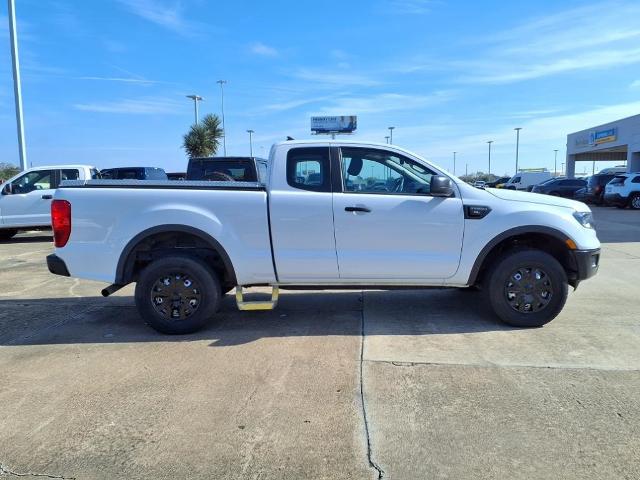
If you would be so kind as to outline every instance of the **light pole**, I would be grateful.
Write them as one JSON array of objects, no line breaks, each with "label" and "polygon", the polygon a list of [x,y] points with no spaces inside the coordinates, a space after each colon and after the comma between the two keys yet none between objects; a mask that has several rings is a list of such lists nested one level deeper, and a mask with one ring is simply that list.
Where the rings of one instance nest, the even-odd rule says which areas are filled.
[{"label": "light pole", "polygon": [[254,130],[250,129],[246,131],[249,135],[250,156],[251,157],[253,157],[252,140],[252,135],[254,132]]},{"label": "light pole", "polygon": [[390,144],[389,143],[390,136],[385,136],[386,144]]},{"label": "light pole", "polygon": [[465,176],[468,176],[468,164],[465,164]]},{"label": "light pole", "polygon": [[491,140],[489,141],[487,141],[489,147],[488,152],[488,177],[492,176],[491,175],[491,144],[494,142]]},{"label": "light pole", "polygon": [[559,150],[558,149],[554,149],[554,176],[557,176],[557,154]]},{"label": "light pole", "polygon": [[456,156],[457,152],[455,150],[453,153],[453,173],[455,177],[456,167]]},{"label": "light pole", "polygon": [[564,173],[564,167],[565,163],[563,161],[561,164],[561,177]]},{"label": "light pole", "polygon": [[198,102],[203,100],[203,97],[194,94],[192,95],[187,95],[186,98],[191,98],[194,102],[195,123],[197,125],[199,120],[198,117]]},{"label": "light pole", "polygon": [[13,73],[14,93],[16,117],[18,142],[21,169],[24,170],[28,169],[24,128],[22,101],[20,72],[17,31],[14,0],[8,0],[9,27],[10,33],[11,50]]},{"label": "light pole", "polygon": [[515,169],[515,173],[513,174],[517,175],[518,171],[519,150],[519,139],[520,131],[523,127],[518,127],[513,130],[515,130],[517,135],[516,142],[516,154]]},{"label": "light pole", "polygon": [[223,138],[223,144],[224,156],[226,156],[227,155],[226,150],[226,130],[225,126],[224,103],[224,84],[228,83],[227,82],[226,80],[218,80],[216,83],[220,84],[221,92],[221,108],[222,116]]},{"label": "light pole", "polygon": [[390,134],[390,138],[389,143],[392,144],[393,144],[393,130],[396,128],[393,126],[389,126],[391,127],[388,127]]}]

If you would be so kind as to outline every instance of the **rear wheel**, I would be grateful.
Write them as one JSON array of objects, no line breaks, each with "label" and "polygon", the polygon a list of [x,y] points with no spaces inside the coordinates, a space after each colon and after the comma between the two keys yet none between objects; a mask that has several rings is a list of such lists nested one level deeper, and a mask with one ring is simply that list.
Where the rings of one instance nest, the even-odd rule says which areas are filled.
[{"label": "rear wheel", "polygon": [[16,235],[18,231],[19,230],[13,229],[1,229],[0,232],[0,240],[6,240],[10,239]]},{"label": "rear wheel", "polygon": [[135,294],[136,305],[141,316],[153,329],[166,334],[187,334],[199,330],[211,320],[218,308],[221,295],[220,285],[216,273],[193,257],[179,256],[170,256],[152,262],[142,272],[136,285]]},{"label": "rear wheel", "polygon": [[640,194],[636,193],[630,198],[629,205],[632,209],[636,209],[636,210],[640,209]]},{"label": "rear wheel", "polygon": [[561,264],[552,256],[540,250],[521,250],[508,253],[494,264],[487,276],[487,293],[494,312],[507,324],[518,327],[539,327],[553,320],[563,308],[568,295],[568,283],[566,274]]}]

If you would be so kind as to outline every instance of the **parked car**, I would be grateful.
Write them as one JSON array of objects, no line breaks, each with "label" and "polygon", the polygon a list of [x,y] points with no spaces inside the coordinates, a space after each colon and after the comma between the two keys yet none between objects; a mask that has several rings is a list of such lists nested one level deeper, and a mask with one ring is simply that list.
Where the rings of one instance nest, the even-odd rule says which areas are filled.
[{"label": "parked car", "polygon": [[186,172],[167,172],[167,178],[170,180],[185,180],[186,178]]},{"label": "parked car", "polygon": [[485,188],[486,186],[486,182],[481,180],[476,180],[473,185],[474,187],[479,188]]},{"label": "parked car", "polygon": [[116,168],[105,169],[100,172],[102,178],[107,179],[116,179],[121,180],[125,179],[134,180],[167,180],[168,178],[163,168],[149,167],[118,167]]},{"label": "parked car", "polygon": [[598,173],[593,175],[588,179],[584,198],[584,201],[597,204],[604,204],[605,185],[611,181],[616,176],[613,173],[607,174]]},{"label": "parked car", "polygon": [[621,174],[615,176],[605,187],[604,201],[609,204],[622,208],[628,206],[633,209],[640,209],[640,172],[635,173]]},{"label": "parked car", "polygon": [[[46,259],[51,273],[112,283],[102,291],[105,296],[132,282],[136,282],[135,299],[139,313],[153,328],[166,333],[190,333],[204,326],[215,314],[223,294],[236,286],[236,299],[239,309],[274,308],[279,289],[330,288],[466,287],[479,285],[497,317],[509,324],[521,327],[541,326],[552,320],[563,308],[570,285],[574,286],[598,272],[600,246],[587,205],[567,199],[506,190],[474,188],[421,157],[394,145],[331,141],[286,141],[273,146],[269,160],[269,177],[265,183],[253,182],[148,182],[142,191],[138,186],[106,180],[96,180],[58,188],[52,208],[56,252]],[[257,304],[244,302],[243,287],[258,285],[272,286],[272,301]],[[365,177],[376,181],[362,185],[348,180]],[[385,191],[375,190],[377,180],[392,186]],[[319,176],[309,183],[305,171]]]},{"label": "parked car", "polygon": [[486,183],[486,187],[491,188],[501,188],[505,183],[509,181],[511,177],[501,177],[489,182]]},{"label": "parked car", "polygon": [[569,198],[573,198],[575,192],[578,190],[587,186],[587,182],[583,179],[578,179],[561,178],[557,179],[553,179],[542,183],[538,185],[533,186],[532,191],[534,193],[538,193]]},{"label": "parked car", "polygon": [[9,239],[21,230],[39,227],[51,227],[50,205],[54,191],[62,180],[81,180],[99,178],[99,172],[95,167],[84,165],[58,165],[52,166],[33,167],[18,174],[4,182],[0,191],[0,239]]},{"label": "parked car", "polygon": [[539,172],[522,172],[518,173],[509,179],[503,186],[504,189],[517,190],[530,190],[532,187],[552,178],[551,172],[545,171]]},{"label": "parked car", "polygon": [[187,180],[237,181],[252,182],[258,181],[263,182],[267,180],[268,161],[264,159],[255,157],[206,157],[202,158],[193,158],[189,160],[186,177]]}]

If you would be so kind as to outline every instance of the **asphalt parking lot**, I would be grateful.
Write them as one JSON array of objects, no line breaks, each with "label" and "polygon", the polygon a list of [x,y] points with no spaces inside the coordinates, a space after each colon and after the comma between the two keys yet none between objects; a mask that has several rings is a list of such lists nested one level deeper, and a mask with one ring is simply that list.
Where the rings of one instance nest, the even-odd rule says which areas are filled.
[{"label": "asphalt parking lot", "polygon": [[175,338],[157,334],[137,319],[130,286],[105,300],[99,294],[102,284],[53,276],[47,272],[44,257],[52,248],[49,234],[28,233],[0,245],[0,475],[40,475],[55,478],[319,478],[540,479],[545,478],[640,479],[640,214],[634,211],[595,207],[595,216],[603,248],[600,273],[571,293],[563,314],[542,329],[517,330],[498,323],[483,305],[481,294],[457,291],[284,292],[277,310],[270,312],[238,312],[230,295],[223,302],[220,320],[201,333]]}]

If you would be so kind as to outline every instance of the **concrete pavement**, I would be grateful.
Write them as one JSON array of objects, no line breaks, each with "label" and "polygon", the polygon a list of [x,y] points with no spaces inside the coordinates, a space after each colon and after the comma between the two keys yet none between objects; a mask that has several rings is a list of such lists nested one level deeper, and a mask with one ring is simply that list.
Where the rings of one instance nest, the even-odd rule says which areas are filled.
[{"label": "concrete pavement", "polygon": [[640,215],[627,210],[594,209],[604,244],[601,272],[570,295],[566,308],[558,318],[542,329],[518,330],[497,323],[477,293],[454,291],[285,292],[274,312],[237,312],[229,295],[223,304],[220,320],[201,333],[177,338],[156,334],[138,320],[129,287],[106,299],[98,297],[101,284],[48,275],[42,259],[50,249],[50,238],[27,236],[0,245],[0,471],[81,478],[452,478],[640,478],[640,317],[637,303],[640,260]]}]

